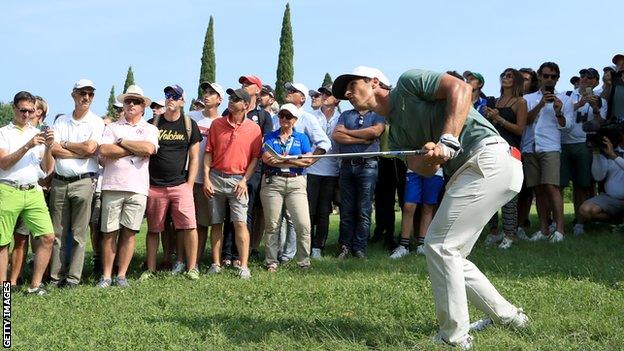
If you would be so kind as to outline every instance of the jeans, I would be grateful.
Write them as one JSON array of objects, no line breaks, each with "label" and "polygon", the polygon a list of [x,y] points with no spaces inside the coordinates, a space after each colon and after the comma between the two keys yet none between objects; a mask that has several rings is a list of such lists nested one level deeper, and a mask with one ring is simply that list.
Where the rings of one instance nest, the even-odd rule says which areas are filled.
[{"label": "jeans", "polygon": [[332,211],[332,201],[334,197],[334,193],[338,182],[338,177],[330,176],[324,176],[309,174],[307,176],[307,192],[310,212],[312,243],[312,248],[323,249],[328,236],[329,224],[329,217]]},{"label": "jeans", "polygon": [[370,230],[373,194],[375,190],[378,171],[378,161],[375,159],[366,159],[359,162],[355,162],[351,160],[343,160],[341,165],[339,181],[341,199],[339,244],[348,249],[354,251],[365,251],[366,249]]},{"label": "jeans", "polygon": [[375,222],[374,237],[377,239],[383,239],[384,244],[394,247],[395,213],[394,209],[396,203],[394,194],[398,195],[399,206],[402,208],[404,203],[404,198],[406,174],[407,169],[405,164],[400,160],[396,158],[385,158],[381,157],[379,161],[378,174],[378,179],[375,192]]}]

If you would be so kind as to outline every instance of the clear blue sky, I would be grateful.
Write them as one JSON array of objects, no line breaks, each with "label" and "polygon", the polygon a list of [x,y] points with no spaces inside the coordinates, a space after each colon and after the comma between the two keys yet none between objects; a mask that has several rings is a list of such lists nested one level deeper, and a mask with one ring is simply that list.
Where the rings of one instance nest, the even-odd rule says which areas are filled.
[{"label": "clear blue sky", "polygon": [[[92,109],[99,114],[104,114],[110,89],[113,84],[118,94],[122,88],[128,66],[132,65],[136,81],[153,100],[163,98],[162,87],[177,82],[193,97],[196,93],[204,35],[211,15],[215,18],[215,40],[218,82],[225,87],[238,86],[237,79],[241,74],[256,73],[266,83],[274,85],[282,17],[286,1],[264,0],[193,1],[53,0],[2,0],[0,4],[0,39],[3,49],[0,55],[0,101],[10,101],[17,91],[28,90],[49,100],[51,114],[72,111],[73,103],[69,95],[73,83],[80,78],[92,79],[98,89]],[[486,78],[485,93],[496,94],[499,88],[498,75],[505,67],[536,67],[544,61],[556,61],[563,71],[558,88],[562,90],[570,89],[569,78],[585,66],[600,69],[609,64],[613,55],[624,50],[624,1],[563,1],[415,1],[295,0],[290,2],[295,52],[295,80],[316,89],[321,83],[326,71],[334,78],[361,64],[380,68],[393,83],[403,71],[412,68],[422,68],[441,71],[470,69],[482,73]]]}]

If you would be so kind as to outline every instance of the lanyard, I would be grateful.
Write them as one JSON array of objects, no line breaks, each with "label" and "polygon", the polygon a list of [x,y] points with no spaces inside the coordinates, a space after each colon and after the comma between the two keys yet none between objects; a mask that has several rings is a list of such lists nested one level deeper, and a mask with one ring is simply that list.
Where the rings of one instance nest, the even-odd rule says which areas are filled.
[{"label": "lanyard", "polygon": [[281,137],[278,139],[280,148],[281,148],[282,154],[283,155],[285,156],[288,155],[294,143],[294,139],[292,133],[288,138],[286,142],[287,143],[282,143]]}]

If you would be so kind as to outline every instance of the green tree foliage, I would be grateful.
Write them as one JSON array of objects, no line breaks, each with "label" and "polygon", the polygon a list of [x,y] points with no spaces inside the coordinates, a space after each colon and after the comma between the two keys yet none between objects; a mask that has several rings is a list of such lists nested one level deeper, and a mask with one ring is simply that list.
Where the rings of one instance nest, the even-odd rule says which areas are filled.
[{"label": "green tree foliage", "polygon": [[135,84],[134,77],[133,73],[132,66],[129,66],[126,77],[124,85],[123,93],[126,93],[128,87]]},{"label": "green tree foliage", "polygon": [[6,103],[0,102],[0,127],[2,127],[6,125],[13,120],[14,115],[13,113],[12,104],[10,103]]},{"label": "green tree foliage", "polygon": [[284,12],[280,40],[280,46],[277,70],[277,78],[275,87],[276,95],[276,99],[281,105],[284,101],[285,93],[284,84],[287,82],[292,82],[294,77],[294,68],[293,61],[294,53],[292,29],[291,25],[289,4],[287,3]]},{"label": "green tree foliage", "polygon": [[[214,23],[213,18],[211,15],[208,26],[205,36],[204,43],[201,61],[201,67],[200,72],[199,83],[200,85],[203,81],[216,82],[216,64],[214,48],[214,28],[213,30]],[[202,92],[198,85],[198,97],[199,95],[201,98]]]},{"label": "green tree foliage", "polygon": [[111,88],[108,100],[107,112],[107,116],[112,117],[116,115],[114,106],[113,105],[116,101],[114,84]]},{"label": "green tree foliage", "polygon": [[321,86],[325,86],[333,84],[333,80],[330,75],[329,73],[326,73],[324,77],[323,82]]}]

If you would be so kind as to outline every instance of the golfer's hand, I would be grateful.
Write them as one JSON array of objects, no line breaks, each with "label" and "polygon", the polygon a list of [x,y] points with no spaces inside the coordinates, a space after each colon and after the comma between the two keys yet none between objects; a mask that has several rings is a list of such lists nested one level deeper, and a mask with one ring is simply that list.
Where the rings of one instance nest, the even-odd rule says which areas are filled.
[{"label": "golfer's hand", "polygon": [[247,186],[246,179],[244,178],[240,181],[238,182],[234,189],[236,196],[239,200],[247,195]]},{"label": "golfer's hand", "polygon": [[207,198],[212,198],[214,195],[214,189],[212,184],[207,175],[204,176],[204,180],[203,189],[202,187],[203,192]]},{"label": "golfer's hand", "polygon": [[424,145],[422,149],[427,152],[424,156],[423,160],[427,166],[439,166],[445,163],[450,157],[444,155],[442,151],[434,142],[429,142]]}]

